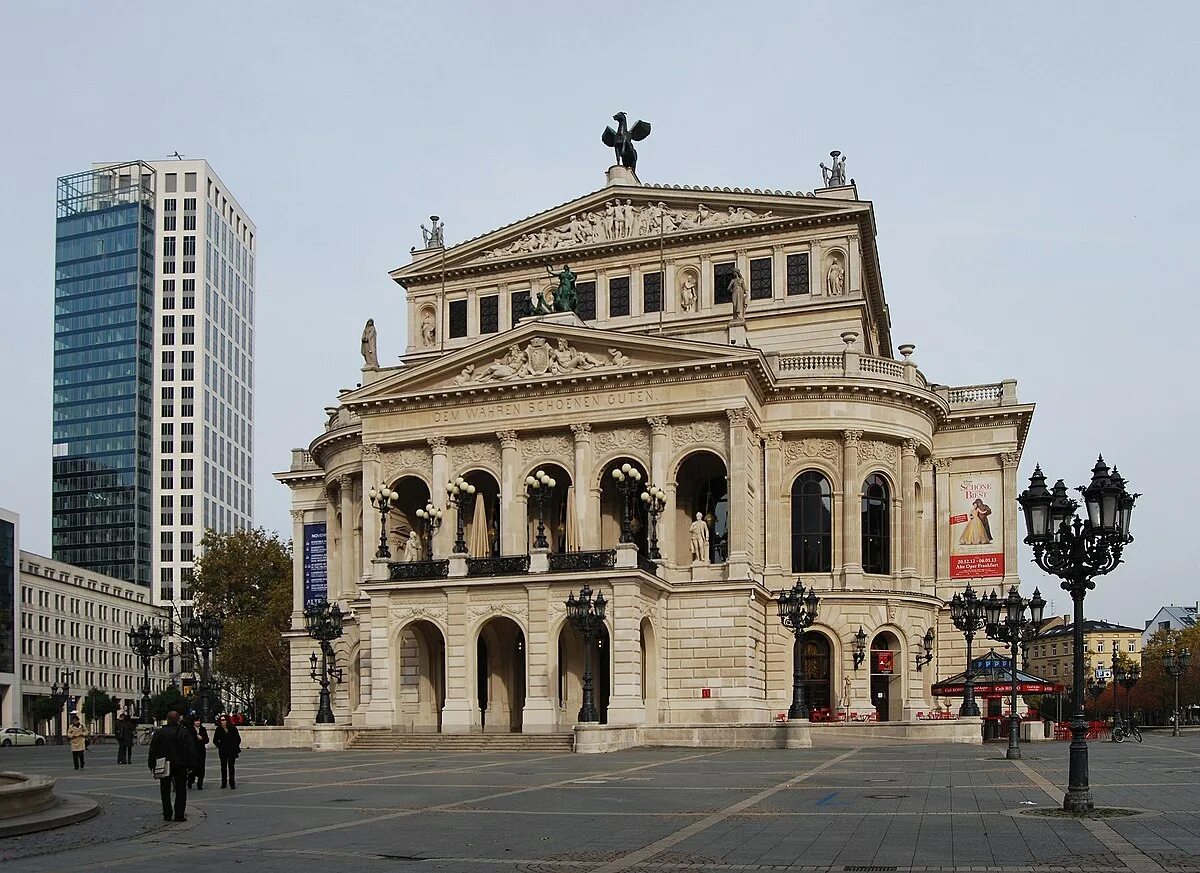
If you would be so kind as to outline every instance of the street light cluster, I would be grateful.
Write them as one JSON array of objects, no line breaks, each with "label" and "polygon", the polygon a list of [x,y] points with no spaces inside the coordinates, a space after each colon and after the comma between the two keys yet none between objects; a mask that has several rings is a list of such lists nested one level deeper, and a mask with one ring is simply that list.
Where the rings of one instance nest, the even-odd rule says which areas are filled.
[{"label": "street light cluster", "polygon": [[1170,647],[1163,653],[1163,663],[1167,674],[1171,676],[1174,682],[1173,736],[1180,736],[1180,717],[1178,687],[1181,676],[1189,671],[1191,659],[1191,650],[1186,648],[1177,653],[1175,647]]},{"label": "street light cluster", "polygon": [[571,626],[582,636],[584,644],[584,670],[582,678],[582,704],[578,717],[580,723],[598,722],[599,718],[595,703],[591,665],[591,653],[593,642],[597,638],[605,623],[607,602],[602,592],[597,594],[593,600],[592,590],[585,581],[578,598],[571,592],[566,602],[566,615]]},{"label": "street light cluster", "polygon": [[371,488],[368,493],[370,503],[381,514],[380,537],[380,542],[375,554],[375,558],[386,559],[391,559],[391,553],[387,541],[387,527],[386,520],[389,513],[398,498],[398,494],[385,485],[380,485]]},{"label": "street light cluster", "polygon": [[1019,647],[1027,645],[1043,622],[1046,603],[1037,588],[1030,599],[1022,598],[1016,587],[1012,585],[1006,598],[999,597],[995,589],[982,602],[987,636],[1010,647],[1011,657],[1011,687],[1009,737],[1006,759],[1014,760],[1022,758],[1019,741],[1020,716],[1017,710],[1017,660]]},{"label": "street light cluster", "polygon": [[153,722],[150,703],[150,664],[152,659],[164,653],[163,632],[160,627],[151,625],[146,619],[139,626],[131,628],[128,634],[128,640],[131,650],[139,657],[143,670],[141,710],[139,720],[140,724],[149,724]]},{"label": "street light cluster", "polygon": [[639,497],[645,506],[650,522],[650,532],[648,556],[651,560],[661,560],[662,556],[658,544],[657,528],[659,515],[664,511],[666,503],[666,491],[652,483],[647,483],[644,490]]},{"label": "street light cluster", "polygon": [[634,542],[631,526],[631,501],[643,477],[641,471],[629,463],[624,463],[620,466],[613,469],[611,475],[617,487],[622,493],[622,522],[619,542],[623,544]]},{"label": "street light cluster", "polygon": [[456,539],[453,550],[457,554],[467,554],[467,546],[465,539],[464,510],[469,512],[474,503],[477,487],[468,482],[460,475],[446,483],[447,503],[456,507]]},{"label": "street light cluster", "polygon": [[444,513],[442,509],[436,507],[429,501],[424,507],[416,510],[416,514],[422,526],[421,534],[425,547],[425,556],[431,560],[433,555],[432,542],[433,536],[442,523]]},{"label": "street light cluster", "polygon": [[321,652],[319,673],[316,653],[310,655],[310,678],[320,684],[319,703],[316,724],[334,724],[330,693],[331,681],[342,681],[342,670],[336,664],[332,641],[342,636],[344,615],[338,605],[323,600],[306,606],[304,613],[306,630],[311,637],[319,642]]},{"label": "street light cluster", "polygon": [[792,701],[788,711],[788,719],[809,719],[809,710],[805,697],[803,635],[816,619],[820,602],[814,586],[805,587],[801,581],[797,580],[792,589],[780,592],[778,596],[778,612],[781,624],[795,635],[796,644],[793,648],[793,688]]},{"label": "street light cluster", "polygon": [[547,474],[544,470],[538,469],[533,475],[526,477],[525,482],[529,498],[536,504],[538,511],[538,520],[536,537],[533,546],[538,549],[547,549],[549,544],[545,536],[545,530],[544,515],[545,505],[557,483],[555,479]]},{"label": "street light cluster", "polygon": [[193,616],[183,623],[182,629],[183,635],[191,640],[201,657],[201,679],[199,687],[199,710],[203,721],[209,721],[212,699],[212,683],[211,678],[212,654],[219,647],[223,633],[223,621],[218,615],[206,613]]}]

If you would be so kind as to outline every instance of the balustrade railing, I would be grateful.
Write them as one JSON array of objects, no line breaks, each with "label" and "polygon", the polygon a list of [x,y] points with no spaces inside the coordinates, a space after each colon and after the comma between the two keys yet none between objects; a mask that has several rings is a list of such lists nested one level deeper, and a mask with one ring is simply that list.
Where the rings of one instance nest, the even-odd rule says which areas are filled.
[{"label": "balustrade railing", "polygon": [[550,572],[568,572],[589,571],[611,569],[615,567],[616,559],[616,550],[603,550],[599,551],[588,551],[557,553],[548,554],[549,568]]},{"label": "balustrade railing", "polygon": [[466,561],[468,577],[515,575],[528,573],[530,565],[530,555],[505,555],[490,557],[468,557]]},{"label": "balustrade railing", "polygon": [[1000,404],[1003,398],[1003,387],[1002,383],[954,387],[948,388],[948,400],[951,406],[982,404],[994,405]]},{"label": "balustrade railing", "polygon": [[394,581],[412,581],[428,579],[447,578],[449,570],[449,560],[439,560],[404,562],[394,562],[389,564],[389,580]]}]

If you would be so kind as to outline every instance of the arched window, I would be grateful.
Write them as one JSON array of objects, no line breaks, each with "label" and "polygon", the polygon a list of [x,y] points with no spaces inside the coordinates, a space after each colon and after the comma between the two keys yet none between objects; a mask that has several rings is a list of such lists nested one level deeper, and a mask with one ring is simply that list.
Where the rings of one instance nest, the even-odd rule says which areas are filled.
[{"label": "arched window", "polygon": [[864,573],[885,574],[890,572],[889,488],[886,481],[880,474],[872,474],[864,481],[862,503],[862,561]]},{"label": "arched window", "polygon": [[832,514],[831,491],[829,481],[819,472],[810,470],[801,473],[793,483],[791,495],[792,530],[792,572],[829,572],[832,568]]}]

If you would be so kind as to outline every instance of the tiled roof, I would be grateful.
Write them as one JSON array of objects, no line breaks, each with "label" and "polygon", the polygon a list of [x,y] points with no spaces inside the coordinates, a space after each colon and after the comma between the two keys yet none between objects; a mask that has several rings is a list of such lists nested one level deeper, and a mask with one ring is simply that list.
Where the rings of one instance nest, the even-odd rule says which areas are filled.
[{"label": "tiled roof", "polygon": [[[1142,629],[1119,625],[1105,620],[1092,619],[1083,621],[1084,633],[1108,633],[1123,632],[1142,633]],[[1073,624],[1065,624],[1057,626],[1039,634],[1039,638],[1047,638],[1068,635],[1073,632]]]}]

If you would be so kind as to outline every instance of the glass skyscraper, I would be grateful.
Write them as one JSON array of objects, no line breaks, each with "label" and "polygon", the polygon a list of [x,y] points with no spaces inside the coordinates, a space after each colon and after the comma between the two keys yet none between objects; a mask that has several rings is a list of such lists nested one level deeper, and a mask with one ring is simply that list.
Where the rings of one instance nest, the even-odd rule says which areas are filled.
[{"label": "glass skyscraper", "polygon": [[151,581],[153,392],[154,380],[155,171],[148,163],[131,162],[58,178],[57,200],[54,352],[52,499],[52,543],[54,559],[150,587]]}]

